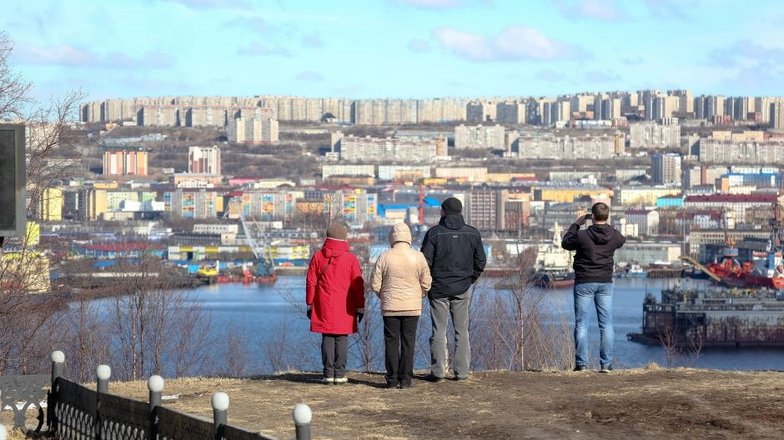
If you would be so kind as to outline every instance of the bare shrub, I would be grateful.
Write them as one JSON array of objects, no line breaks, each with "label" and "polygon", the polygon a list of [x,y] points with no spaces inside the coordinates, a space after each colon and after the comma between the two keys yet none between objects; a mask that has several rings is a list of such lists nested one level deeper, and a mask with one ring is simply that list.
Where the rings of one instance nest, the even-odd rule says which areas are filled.
[{"label": "bare shrub", "polygon": [[485,279],[475,290],[472,321],[472,346],[474,350],[474,365],[481,369],[537,370],[554,369],[566,369],[571,365],[573,354],[570,326],[566,314],[556,312],[564,309],[559,305],[554,306],[548,296],[548,290],[533,286],[533,266],[536,259],[535,250],[529,249],[520,253],[510,268],[510,275],[495,286],[488,285],[492,280]]},{"label": "bare shrub", "polygon": [[191,301],[188,292],[175,292],[173,268],[164,264],[160,259],[144,254],[135,264],[128,263],[120,264],[113,270],[126,274],[115,286],[118,296],[111,299],[111,311],[112,355],[118,378],[135,380],[154,374],[164,374],[168,366],[176,376],[200,371],[208,359],[209,333],[209,318],[200,304]]}]

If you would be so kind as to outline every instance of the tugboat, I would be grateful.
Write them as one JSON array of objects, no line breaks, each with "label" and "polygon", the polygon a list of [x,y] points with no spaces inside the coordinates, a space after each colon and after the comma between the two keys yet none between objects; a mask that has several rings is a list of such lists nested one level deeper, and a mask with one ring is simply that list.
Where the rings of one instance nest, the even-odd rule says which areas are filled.
[{"label": "tugboat", "polygon": [[551,242],[539,246],[537,254],[536,269],[534,275],[534,284],[539,287],[548,288],[559,288],[568,287],[574,285],[575,279],[575,275],[572,268],[573,252],[561,249],[562,229],[556,222],[553,229],[553,237]]},{"label": "tugboat", "polygon": [[648,275],[647,271],[644,270],[640,264],[636,263],[632,263],[627,265],[623,270],[617,273],[617,276],[621,278],[646,278]]}]

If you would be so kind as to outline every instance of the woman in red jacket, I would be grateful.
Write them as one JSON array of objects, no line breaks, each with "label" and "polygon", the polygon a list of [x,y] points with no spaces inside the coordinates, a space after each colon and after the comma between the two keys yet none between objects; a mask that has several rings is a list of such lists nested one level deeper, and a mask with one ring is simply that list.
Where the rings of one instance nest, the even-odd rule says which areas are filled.
[{"label": "woman in red jacket", "polygon": [[340,224],[331,224],[327,231],[327,237],[320,251],[314,254],[310,262],[306,279],[306,301],[308,308],[308,316],[311,321],[310,331],[323,334],[321,347],[323,364],[324,384],[340,384],[348,382],[345,374],[347,355],[347,335],[357,332],[357,323],[364,317],[364,283],[359,262],[356,256],[350,252],[346,227]]}]

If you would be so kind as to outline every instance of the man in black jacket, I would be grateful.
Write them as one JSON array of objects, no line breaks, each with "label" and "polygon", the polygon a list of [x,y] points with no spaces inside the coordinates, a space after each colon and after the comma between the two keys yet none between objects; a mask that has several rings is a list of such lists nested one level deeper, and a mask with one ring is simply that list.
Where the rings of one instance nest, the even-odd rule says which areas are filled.
[{"label": "man in black jacket", "polygon": [[447,331],[448,319],[451,313],[455,334],[455,352],[453,358],[453,369],[456,380],[468,379],[470,364],[469,319],[469,309],[473,286],[483,271],[486,263],[486,258],[480,234],[477,229],[466,224],[462,215],[462,203],[457,198],[451,197],[442,202],[440,223],[427,230],[421,249],[431,270],[432,284],[428,294],[431,311],[432,335],[430,339],[431,351],[431,372],[427,379],[438,383],[444,380],[447,358]]},{"label": "man in black jacket", "polygon": [[575,328],[574,332],[576,360],[575,371],[587,370],[588,358],[587,323],[591,303],[595,304],[600,334],[600,372],[606,373],[612,370],[614,330],[612,320],[612,305],[614,257],[615,250],[623,246],[625,239],[619,232],[607,224],[610,210],[607,204],[599,202],[593,205],[591,211],[593,225],[584,230],[579,230],[588,216],[580,216],[568,229],[562,240],[562,249],[576,251],[573,266],[575,273],[574,298],[575,318]]}]

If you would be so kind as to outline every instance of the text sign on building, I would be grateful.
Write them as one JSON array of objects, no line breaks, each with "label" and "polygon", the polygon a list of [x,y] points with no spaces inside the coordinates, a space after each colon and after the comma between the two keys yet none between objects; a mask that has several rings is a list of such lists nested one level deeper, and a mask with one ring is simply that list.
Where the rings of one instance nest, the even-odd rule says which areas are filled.
[{"label": "text sign on building", "polygon": [[26,214],[25,181],[25,130],[23,124],[0,124],[0,236],[20,236],[24,234]]}]

